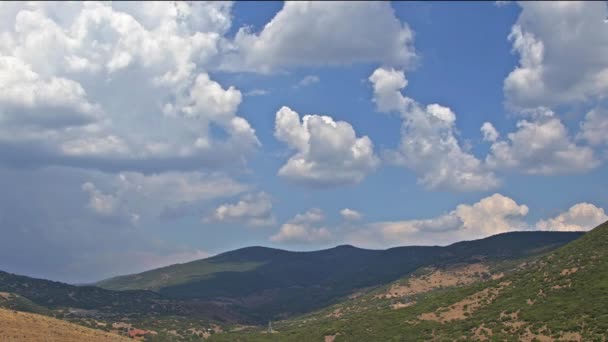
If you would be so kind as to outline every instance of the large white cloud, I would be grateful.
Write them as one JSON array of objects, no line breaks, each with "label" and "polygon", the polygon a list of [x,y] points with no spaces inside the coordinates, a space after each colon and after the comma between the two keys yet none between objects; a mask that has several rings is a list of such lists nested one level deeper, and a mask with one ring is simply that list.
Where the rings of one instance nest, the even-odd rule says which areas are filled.
[{"label": "large white cloud", "polygon": [[140,219],[153,220],[160,217],[164,219],[176,218],[196,214],[204,202],[216,199],[234,196],[248,190],[247,186],[221,174],[197,172],[168,172],[148,175],[136,172],[123,172],[115,176],[111,175],[95,175],[96,181],[87,181],[82,186],[82,190],[89,194],[89,200],[86,206],[104,220],[136,223]]},{"label": "large white cloud", "polygon": [[299,214],[281,226],[279,231],[270,237],[270,241],[282,243],[298,243],[302,244],[317,243],[321,243],[329,241],[332,237],[331,231],[321,225],[321,224],[325,217],[323,211],[317,208],[312,208],[306,212]]},{"label": "large white cloud", "polygon": [[536,225],[537,228],[543,230],[568,231],[585,231],[594,228],[602,223],[608,221],[608,216],[603,209],[589,203],[578,203],[569,208],[566,212],[560,214],[555,217],[539,221]]},{"label": "large white cloud", "polygon": [[405,67],[413,64],[416,54],[412,46],[413,33],[406,23],[402,23],[397,19],[389,2],[362,2],[350,3],[334,1],[294,1],[285,3],[281,11],[258,33],[254,33],[247,27],[240,29],[232,42],[225,47],[230,52],[225,58],[222,67],[229,70],[249,70],[261,72],[270,72],[287,67],[306,65],[341,65],[359,62],[372,62]]},{"label": "large white cloud", "polygon": [[[207,71],[219,52],[219,46],[231,24],[231,3],[100,3],[96,2],[47,4],[22,2],[5,5],[0,10],[7,19],[0,28],[0,76],[2,80],[0,100],[0,153],[6,163],[55,164],[114,171],[129,170],[139,171],[190,170],[204,166],[213,167],[226,162],[240,163],[259,146],[255,132],[244,118],[236,115],[242,99],[240,91],[233,87],[225,87],[210,78]],[[214,126],[224,131],[226,138],[221,138],[213,130]]]},{"label": "large white cloud", "polygon": [[358,138],[352,126],[344,121],[335,121],[330,116],[312,115],[305,115],[301,121],[298,113],[285,106],[276,112],[275,127],[275,137],[284,142],[296,152],[279,171],[279,175],[294,182],[316,186],[325,186],[357,183],[376,168],[379,162],[373,151],[373,144],[367,136]]},{"label": "large white cloud", "polygon": [[519,65],[508,75],[504,82],[504,91],[508,104],[518,107],[554,106],[558,104],[578,102],[598,98],[605,98],[608,93],[608,61],[605,57],[608,53],[608,37],[604,20],[608,14],[605,2],[528,2],[519,2],[522,9],[519,17],[513,27],[509,38],[513,44],[513,49],[520,57]]},{"label": "large white cloud", "polygon": [[463,149],[457,138],[457,131],[455,125],[456,115],[450,108],[435,104],[424,106],[412,99],[402,95],[401,90],[408,84],[403,71],[378,67],[369,78],[374,90],[374,101],[379,111],[386,112],[400,112],[403,120],[400,145],[397,150],[389,154],[388,159],[392,162],[406,167],[412,170],[417,174],[419,182],[428,188],[435,189],[442,188],[459,191],[475,191],[492,189],[498,186],[499,182],[492,171],[488,170],[483,163],[471,153]]},{"label": "large white cloud", "polygon": [[45,78],[33,71],[30,66],[19,59],[11,56],[0,56],[0,108],[0,122],[4,125],[17,126],[26,125],[36,125],[43,128],[61,128],[86,125],[95,122],[100,112],[98,106],[89,102],[85,91],[79,83],[69,79],[53,76]]},{"label": "large white cloud", "polygon": [[270,196],[264,192],[260,192],[255,194],[248,194],[244,196],[236,203],[226,203],[221,205],[214,209],[210,216],[204,219],[205,222],[232,222],[243,223],[247,225],[256,227],[263,226],[271,226],[275,224],[276,220],[272,214],[272,204]]},{"label": "large white cloud", "polygon": [[373,247],[382,247],[402,245],[443,245],[463,240],[476,239],[505,232],[526,229],[528,225],[521,220],[527,215],[529,210],[527,206],[516,202],[512,199],[498,193],[482,199],[472,205],[461,204],[451,211],[433,218],[396,221],[373,222],[347,235],[346,240],[357,245]]},{"label": "large white cloud", "polygon": [[486,159],[488,165],[497,169],[514,169],[520,172],[532,174],[542,174],[546,175],[553,174],[578,173],[587,171],[597,167],[600,163],[596,160],[593,150],[586,146],[577,145],[569,135],[566,128],[559,119],[550,111],[531,120],[520,120],[517,124],[517,131],[507,134],[507,140],[499,140],[492,143],[490,153]]}]

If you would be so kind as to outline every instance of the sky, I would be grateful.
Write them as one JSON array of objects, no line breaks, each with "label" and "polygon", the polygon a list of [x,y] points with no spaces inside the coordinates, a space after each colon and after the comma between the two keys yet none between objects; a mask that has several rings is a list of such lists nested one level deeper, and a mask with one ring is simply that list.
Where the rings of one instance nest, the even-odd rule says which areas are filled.
[{"label": "sky", "polygon": [[0,11],[0,270],[79,284],[205,257],[254,244],[292,250],[315,250],[343,244],[380,249],[403,245],[445,245],[510,231],[533,230],[569,231],[590,229],[608,219],[608,99],[608,11],[605,2],[500,2],[193,2],[187,3],[159,2],[1,2]]}]

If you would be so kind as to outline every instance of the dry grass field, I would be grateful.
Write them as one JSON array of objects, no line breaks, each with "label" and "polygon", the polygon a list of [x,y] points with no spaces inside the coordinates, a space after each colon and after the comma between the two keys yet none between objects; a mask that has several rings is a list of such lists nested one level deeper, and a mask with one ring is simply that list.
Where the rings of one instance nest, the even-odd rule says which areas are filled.
[{"label": "dry grass field", "polygon": [[133,340],[113,334],[98,330],[88,328],[46,316],[9,310],[0,309],[0,341],[5,342],[29,342],[33,341],[48,342],[125,342]]}]

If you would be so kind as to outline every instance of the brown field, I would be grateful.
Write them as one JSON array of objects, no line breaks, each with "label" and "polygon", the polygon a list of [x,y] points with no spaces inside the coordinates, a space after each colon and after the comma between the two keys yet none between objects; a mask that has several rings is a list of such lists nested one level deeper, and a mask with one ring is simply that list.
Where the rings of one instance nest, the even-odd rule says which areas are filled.
[{"label": "brown field", "polygon": [[413,276],[409,278],[406,284],[395,284],[389,289],[387,293],[381,295],[377,295],[376,298],[396,298],[409,296],[430,291],[434,289],[439,288],[458,286],[464,286],[483,279],[482,276],[490,274],[488,266],[479,263],[456,267],[445,270],[432,270],[428,273],[420,276]]},{"label": "brown field", "polygon": [[56,342],[127,342],[133,340],[102,331],[88,328],[46,316],[9,310],[0,309],[0,341],[5,342],[29,342],[33,341]]}]

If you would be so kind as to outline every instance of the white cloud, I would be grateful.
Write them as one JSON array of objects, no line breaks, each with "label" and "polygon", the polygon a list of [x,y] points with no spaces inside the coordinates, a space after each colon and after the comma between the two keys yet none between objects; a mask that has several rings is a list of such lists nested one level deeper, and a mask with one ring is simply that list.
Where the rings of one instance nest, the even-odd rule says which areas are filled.
[{"label": "white cloud", "polygon": [[307,75],[297,83],[294,87],[296,88],[309,86],[314,84],[320,82],[320,78],[316,75]]},{"label": "white cloud", "polygon": [[608,110],[598,107],[589,111],[585,116],[584,120],[581,124],[581,130],[578,137],[584,139],[590,143],[588,144],[597,145],[608,144],[608,123]]},{"label": "white cloud", "polygon": [[118,175],[118,183],[121,188],[128,192],[152,199],[160,203],[168,203],[177,204],[187,202],[203,201],[212,199],[232,196],[243,192],[247,190],[247,186],[221,174],[197,172],[166,172],[158,174],[147,175],[135,172],[124,172]]},{"label": "white cloud", "polygon": [[373,222],[347,236],[347,241],[363,246],[378,247],[405,245],[428,245],[447,244],[459,241],[481,238],[505,232],[526,229],[527,225],[520,219],[528,215],[528,206],[519,204],[512,199],[500,194],[494,194],[479,201],[473,205],[463,204],[458,205],[455,210],[430,219],[418,219],[398,221]]},{"label": "white cloud", "polygon": [[285,106],[276,112],[275,127],[275,137],[279,140],[287,143],[290,148],[297,151],[279,171],[279,175],[294,182],[316,186],[327,186],[358,183],[376,168],[379,162],[373,151],[373,144],[367,136],[357,138],[355,131],[349,123],[342,121],[335,121],[330,116],[310,115],[305,115],[301,121],[298,113]]},{"label": "white cloud", "polygon": [[373,87],[373,101],[376,105],[377,109],[382,112],[389,112],[394,111],[399,112],[403,110],[407,104],[411,102],[412,100],[402,95],[401,90],[405,88],[408,84],[408,82],[403,71],[397,70],[393,68],[377,68],[368,79],[371,83]]},{"label": "white cloud", "polygon": [[540,230],[568,231],[585,231],[593,228],[607,221],[608,221],[608,216],[603,209],[589,203],[579,203],[574,205],[565,212],[560,214],[556,217],[539,221],[536,225]]},{"label": "white cloud", "polygon": [[488,165],[497,169],[514,169],[520,172],[531,174],[542,174],[546,175],[585,172],[596,167],[600,164],[595,158],[593,151],[590,147],[576,145],[568,133],[566,128],[556,116],[546,115],[535,120],[520,120],[517,124],[518,131],[507,134],[507,140],[496,141],[492,144],[490,153],[486,159]]},{"label": "white cloud", "polygon": [[235,71],[246,70],[262,72],[270,72],[291,66],[312,65],[343,65],[358,62],[373,62],[399,66],[408,66],[412,64],[416,55],[412,46],[413,33],[406,23],[401,23],[396,17],[389,2],[362,2],[352,3],[317,1],[307,2],[295,1],[285,3],[283,8],[275,16],[259,33],[254,33],[247,27],[239,29],[234,39],[223,48],[229,52],[222,64],[222,68]]},{"label": "white cloud", "polygon": [[73,126],[81,126],[95,122],[100,114],[100,107],[87,101],[87,95],[79,83],[65,78],[57,77],[43,77],[35,72],[26,64],[17,58],[10,56],[0,56],[0,109],[0,123],[11,125],[33,125],[43,128],[63,128]]},{"label": "white cloud", "polygon": [[237,203],[231,204],[227,203],[215,208],[210,216],[204,220],[208,222],[241,222],[253,227],[266,226],[270,226],[274,225],[276,221],[272,213],[272,203],[269,195],[263,192],[253,194],[248,194],[242,197]]},{"label": "white cloud", "polygon": [[132,224],[136,224],[140,217],[138,214],[130,212],[125,203],[118,195],[106,194],[101,191],[91,182],[86,182],[81,187],[84,192],[88,193],[89,197],[89,201],[87,207],[97,214],[101,218],[113,222],[128,222]]},{"label": "white cloud", "polygon": [[[206,201],[233,196],[247,191],[249,187],[221,174],[197,172],[169,172],[147,175],[135,172],[123,172],[115,176],[102,174],[96,177],[96,182],[86,182],[81,189],[89,194],[89,202],[87,206],[101,218],[125,221],[128,218],[136,220],[144,219],[149,220],[159,218],[168,219],[198,214],[201,204]],[[107,193],[100,191],[99,187],[110,189]]]},{"label": "white cloud", "polygon": [[[220,53],[220,45],[231,24],[231,3],[107,3],[93,2],[48,4],[39,2],[23,2],[2,6],[4,20],[0,28],[0,117],[0,152],[5,163],[11,163],[73,166],[117,172],[127,170],[139,171],[192,170],[204,166],[214,167],[224,163],[241,163],[260,145],[248,122],[236,113],[243,98],[240,91],[232,86],[223,87],[206,73]],[[226,138],[220,138],[212,129],[212,125],[224,131]]]},{"label": "white cloud", "polygon": [[499,136],[499,133],[492,124],[488,122],[484,122],[480,129],[483,134],[483,140],[493,142],[497,140]]},{"label": "white cloud", "polygon": [[319,208],[313,208],[304,213],[298,214],[292,219],[281,226],[279,232],[271,236],[270,240],[274,242],[291,243],[315,243],[326,242],[330,240],[332,236],[330,232],[324,227],[320,227],[319,225],[324,219],[324,214]]},{"label": "white cloud", "polygon": [[345,208],[340,211],[340,214],[345,220],[350,221],[357,221],[361,219],[363,215],[359,212],[355,210],[349,208]]},{"label": "white cloud", "polygon": [[428,188],[433,189],[443,188],[458,191],[478,191],[491,189],[496,187],[500,184],[493,172],[487,169],[483,163],[472,154],[464,150],[456,138],[457,134],[455,125],[456,115],[450,108],[435,104],[430,104],[425,107],[410,98],[403,96],[401,90],[408,84],[403,72],[393,69],[377,68],[369,78],[374,90],[374,101],[379,111],[386,112],[395,111],[400,112],[403,120],[400,145],[398,149],[388,154],[389,161],[412,170],[418,175],[419,182]]},{"label": "white cloud", "polygon": [[608,37],[604,20],[608,14],[605,2],[519,2],[522,10],[518,19],[512,28],[509,38],[513,43],[513,49],[520,57],[519,65],[508,76],[504,82],[504,92],[508,103],[516,107],[554,106],[560,104],[577,102],[597,98],[605,98],[608,93],[608,61],[605,57],[608,53]]}]

